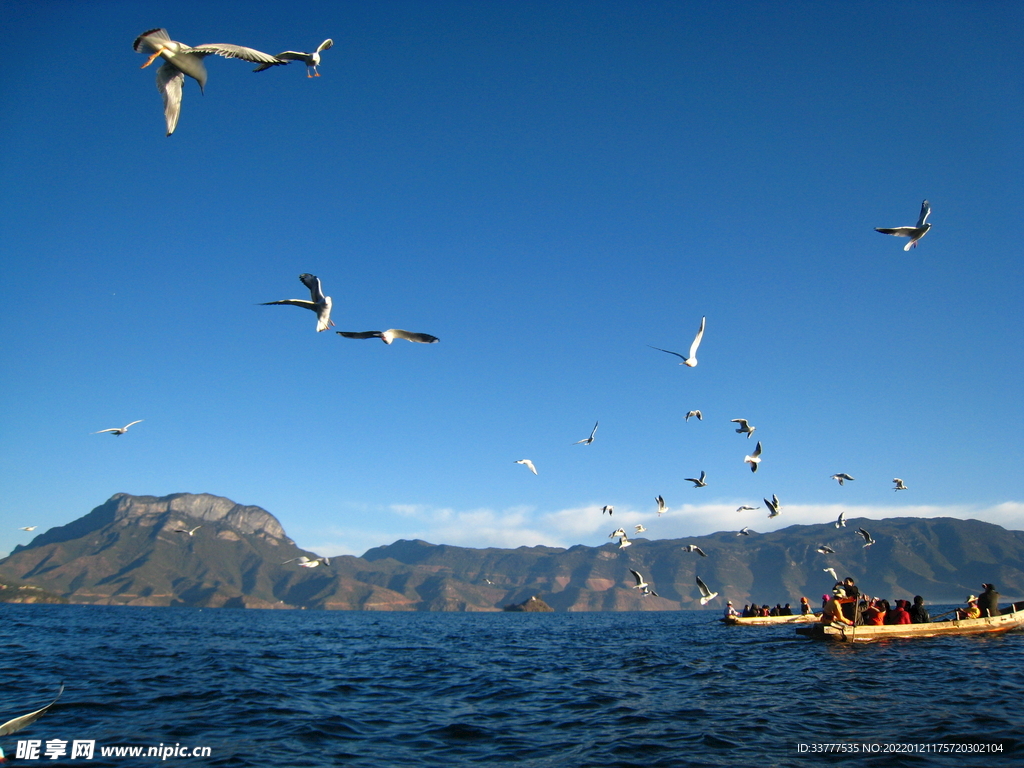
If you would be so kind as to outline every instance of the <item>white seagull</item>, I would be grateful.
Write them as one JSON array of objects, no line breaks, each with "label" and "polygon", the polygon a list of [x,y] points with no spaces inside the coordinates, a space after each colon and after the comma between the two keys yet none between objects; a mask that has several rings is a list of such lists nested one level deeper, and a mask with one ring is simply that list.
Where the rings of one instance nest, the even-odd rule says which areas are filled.
[{"label": "white seagull", "polygon": [[767,498],[763,499],[767,507],[770,511],[769,518],[773,518],[780,514],[780,505],[777,496],[773,494],[772,500],[768,500]]},{"label": "white seagull", "polygon": [[667,508],[664,501],[663,497],[660,495],[656,497],[656,502],[658,506],[658,514],[659,516],[667,512]]},{"label": "white seagull", "polygon": [[[21,730],[34,722],[44,715],[57,701],[63,693],[64,685],[62,682],[60,688],[55,698],[51,703],[40,709],[12,719],[0,725],[0,736],[6,736]],[[0,762],[4,758],[2,750],[0,750]]]},{"label": "white seagull", "polygon": [[831,554],[836,553],[834,549],[827,545],[820,545],[816,551],[823,554]]},{"label": "white seagull", "polygon": [[625,548],[633,544],[628,540],[627,536],[624,535],[619,538],[619,543],[618,548]]},{"label": "white seagull", "polygon": [[612,516],[613,512],[613,506],[611,505],[604,505],[602,512],[602,516],[605,512],[606,513],[610,516]]},{"label": "white seagull", "polygon": [[857,533],[864,538],[865,542],[864,546],[865,548],[874,544],[875,542],[871,537],[869,533],[864,528],[859,528]]},{"label": "white seagull", "polygon": [[[265,63],[253,70],[255,72],[263,71],[277,64],[286,64],[290,61],[300,61],[304,62],[307,68],[307,77],[320,77],[317,68],[321,60],[320,53],[333,47],[333,39],[325,39],[318,47],[315,51],[311,53],[291,51],[287,51],[277,54],[275,58],[280,61],[269,63]],[[313,74],[309,73],[311,69]]]},{"label": "white seagull", "polygon": [[838,473],[831,476],[830,475],[830,479],[836,480],[840,486],[844,486],[844,481],[854,481],[855,478],[846,473]]},{"label": "white seagull", "polygon": [[834,524],[837,529],[841,527],[846,527],[846,518],[845,511],[842,511],[838,519]]},{"label": "white seagull", "polygon": [[207,72],[202,59],[211,54],[229,58],[237,58],[270,66],[287,63],[268,54],[249,48],[230,44],[214,43],[191,47],[170,39],[166,29],[159,28],[146,31],[133,42],[134,51],[142,53],[153,52],[142,68],[146,67],[162,56],[166,62],[156,71],[156,85],[163,98],[167,131],[167,137],[173,133],[179,120],[185,74],[197,81],[202,91],[207,81]]},{"label": "white seagull", "polygon": [[191,529],[186,529],[182,528],[174,529],[174,532],[185,533],[190,537],[194,536],[195,531],[202,527],[202,524]]},{"label": "white seagull", "polygon": [[30,532],[35,530],[38,526],[31,526],[27,527],[22,527],[17,530],[27,531]]},{"label": "white seagull", "polygon": [[823,572],[829,573],[832,577],[834,582],[838,582],[838,577],[836,572],[833,567],[823,568]]},{"label": "white seagull", "polygon": [[125,433],[132,425],[139,423],[144,420],[137,420],[128,424],[123,427],[117,428],[113,428],[101,430],[91,434],[97,434],[109,432],[115,435],[121,435]]},{"label": "white seagull", "polygon": [[597,431],[599,422],[597,422],[594,427],[589,437],[585,438],[573,444],[583,444],[587,445],[591,444],[594,440],[596,432]]},{"label": "white seagull", "polygon": [[643,577],[637,570],[629,569],[633,575],[636,581],[634,587],[643,591],[648,589],[650,585],[644,581]]},{"label": "white seagull", "polygon": [[686,481],[693,482],[695,488],[706,487],[706,473],[702,470],[699,478],[684,478]]},{"label": "white seagull", "polygon": [[310,290],[311,300],[291,299],[262,303],[262,305],[293,305],[314,311],[317,315],[317,332],[322,332],[335,324],[330,319],[332,304],[331,297],[324,295],[319,278],[311,274],[304,273],[299,276],[300,281]]},{"label": "white seagull", "polygon": [[750,535],[750,531],[749,527],[744,527],[735,535],[740,536],[748,536]]},{"label": "white seagull", "polygon": [[533,474],[537,475],[538,473],[532,461],[528,459],[524,459],[515,461],[514,463],[521,464],[525,465]]},{"label": "white seagull", "polygon": [[699,576],[696,576],[696,583],[701,594],[700,605],[706,605],[711,600],[715,598],[718,594],[717,592],[712,592],[700,578]]},{"label": "white seagull", "polygon": [[696,356],[697,350],[701,342],[705,328],[706,317],[702,317],[701,323],[697,333],[690,347],[688,356],[686,357],[679,353],[647,345],[653,348],[679,357],[683,360],[679,365],[685,365],[689,367],[695,367],[698,363]]},{"label": "white seagull", "polygon": [[633,527],[635,527],[635,533],[639,534],[640,533],[645,532],[647,529],[641,524],[637,524]]},{"label": "white seagull", "polygon": [[912,248],[916,247],[917,241],[921,239],[931,228],[931,224],[925,222],[931,212],[929,201],[925,199],[922,204],[920,215],[917,225],[912,227],[908,226],[893,228],[874,228],[880,233],[902,237],[910,237],[910,242],[904,247],[904,251],[908,251]]},{"label": "white seagull", "polygon": [[404,339],[411,342],[429,344],[439,342],[439,338],[430,334],[406,331],[401,329],[390,329],[383,331],[347,332],[337,331],[338,335],[352,339],[359,339],[380,338],[384,343],[389,345],[397,338]]},{"label": "white seagull", "polygon": [[737,512],[746,511],[753,511],[761,507],[754,507],[747,505],[742,505],[736,509]]},{"label": "white seagull", "polygon": [[326,566],[330,564],[329,558],[325,557],[320,557],[313,559],[308,558],[305,556],[299,556],[299,557],[291,559],[282,563],[285,564],[297,561],[300,567],[311,568],[315,568],[322,564]]},{"label": "white seagull", "polygon": [[683,546],[682,549],[689,552],[695,553],[702,557],[708,557],[699,546],[692,544],[688,544],[690,545]]},{"label": "white seagull", "polygon": [[893,482],[895,486],[893,490],[896,491],[909,489],[905,485],[902,479],[898,478],[894,478]]},{"label": "white seagull", "polygon": [[752,434],[756,429],[756,427],[749,426],[747,419],[732,419],[731,422],[740,424],[739,428],[734,431],[741,434],[746,433],[748,440]]},{"label": "white seagull", "polygon": [[745,455],[744,462],[750,464],[750,468],[752,472],[756,473],[761,460],[762,446],[760,440],[757,444],[755,449],[751,455]]},{"label": "white seagull", "polygon": [[699,420],[702,420],[702,412],[699,410],[692,410],[687,412],[685,416],[684,421],[688,421],[690,417],[695,417]]},{"label": "white seagull", "polygon": [[620,528],[609,534],[609,538],[623,537],[627,535],[626,534],[623,528]]}]

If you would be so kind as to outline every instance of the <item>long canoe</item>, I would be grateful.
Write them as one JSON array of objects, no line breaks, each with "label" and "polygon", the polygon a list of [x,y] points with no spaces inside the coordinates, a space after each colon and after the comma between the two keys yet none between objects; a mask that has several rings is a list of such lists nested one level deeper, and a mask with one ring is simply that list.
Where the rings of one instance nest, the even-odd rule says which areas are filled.
[{"label": "long canoe", "polygon": [[820,622],[810,627],[797,627],[796,632],[810,638],[846,642],[872,642],[885,639],[932,637],[942,635],[1000,633],[1024,627],[1024,601],[1012,605],[1001,614],[996,616],[973,619],[942,621],[917,624],[875,626],[871,625],[851,626],[836,623],[826,624]]},{"label": "long canoe", "polygon": [[748,617],[736,616],[724,617],[720,620],[727,625],[734,626],[767,626],[797,624],[820,622],[821,618],[821,614],[812,614],[806,615],[796,614],[798,615],[778,616],[760,616]]}]

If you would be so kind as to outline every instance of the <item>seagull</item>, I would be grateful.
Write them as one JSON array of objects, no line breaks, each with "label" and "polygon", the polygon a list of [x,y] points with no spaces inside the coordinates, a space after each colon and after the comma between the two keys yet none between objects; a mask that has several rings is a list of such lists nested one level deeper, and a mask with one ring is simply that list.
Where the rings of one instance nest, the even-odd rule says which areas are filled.
[{"label": "seagull", "polygon": [[834,524],[837,529],[841,527],[846,527],[846,519],[845,511],[842,511],[838,519]]},{"label": "seagull", "polygon": [[602,512],[602,516],[605,512],[606,513],[610,516],[612,516],[613,512],[613,506],[609,505],[604,505]]},{"label": "seagull", "polygon": [[522,464],[528,467],[533,474],[537,475],[538,473],[532,461],[528,459],[524,459],[522,460],[518,460],[513,463]]},{"label": "seagull", "polygon": [[300,567],[311,568],[315,568],[322,564],[326,566],[330,564],[329,558],[325,557],[320,557],[313,559],[308,558],[305,556],[301,556],[283,562],[282,564],[286,564],[292,562],[297,561]]},{"label": "seagull", "polygon": [[[64,684],[61,683],[60,688],[55,698],[51,703],[40,709],[10,720],[0,725],[0,736],[6,736],[14,733],[28,726],[40,718],[55,704],[62,694],[64,689]],[[3,753],[0,749],[0,761],[3,761]]]},{"label": "seagull", "polygon": [[101,430],[91,434],[97,434],[109,432],[115,435],[121,435],[125,433],[132,425],[139,423],[144,420],[137,420],[128,424],[123,427],[117,428],[113,428]]},{"label": "seagull", "polygon": [[761,459],[760,457],[762,450],[762,448],[760,440],[757,444],[755,449],[751,455],[745,455],[744,462],[750,464],[750,468],[753,473],[756,473]]},{"label": "seagull", "polygon": [[651,596],[658,597],[658,593],[657,593],[652,590],[648,588],[644,588],[640,593],[641,597]]},{"label": "seagull", "polygon": [[632,545],[632,544],[624,534],[619,540],[618,548],[625,548]]},{"label": "seagull", "polygon": [[[278,64],[286,64],[290,61],[303,61],[307,68],[307,78],[320,77],[317,68],[321,60],[320,53],[333,47],[333,39],[326,39],[318,47],[315,52],[309,53],[304,52],[288,51],[280,53],[275,57],[278,61],[271,63],[265,63],[253,70],[255,72],[263,71]],[[311,69],[314,74],[309,74]]]},{"label": "seagull", "polygon": [[594,427],[589,437],[579,441],[573,444],[584,444],[588,445],[592,443],[594,439],[598,426],[599,422],[597,422]]},{"label": "seagull", "polygon": [[386,344],[390,345],[394,339],[399,338],[407,340],[411,342],[429,344],[439,342],[439,337],[424,333],[411,332],[400,329],[389,329],[384,331],[344,332],[339,331],[335,332],[346,338],[357,339],[379,338]]},{"label": "seagull", "polygon": [[908,226],[893,228],[874,228],[880,233],[902,237],[907,237],[911,238],[909,243],[904,247],[904,251],[908,251],[912,248],[916,247],[917,241],[921,239],[931,228],[931,224],[925,222],[931,212],[929,201],[925,199],[922,204],[921,210],[918,222],[914,227]]},{"label": "seagull", "polygon": [[681,548],[686,551],[696,553],[702,557],[708,557],[701,548],[693,544],[689,544]]},{"label": "seagull", "polygon": [[699,576],[696,576],[696,583],[702,596],[700,602],[702,606],[707,604],[711,600],[715,598],[718,594],[717,592],[712,592],[700,578]]},{"label": "seagull", "polygon": [[860,535],[864,538],[865,542],[864,546],[865,548],[875,543],[868,532],[864,528],[859,528],[857,532]]},{"label": "seagull", "polygon": [[706,487],[705,477],[706,479],[706,473],[702,470],[699,478],[685,478],[686,481],[693,482],[695,488]]},{"label": "seagull", "polygon": [[692,410],[687,412],[684,421],[688,421],[690,417],[696,417],[698,420],[702,420],[702,412],[699,410]]},{"label": "seagull", "polygon": [[650,585],[645,582],[642,576],[637,570],[629,569],[633,575],[636,581],[634,587],[643,590],[647,590]]},{"label": "seagull", "polygon": [[816,551],[823,554],[831,554],[836,553],[834,549],[827,545],[820,545]]},{"label": "seagull", "polygon": [[834,582],[838,582],[838,577],[836,572],[833,567],[823,568],[823,572],[829,573],[832,577]]},{"label": "seagull", "polygon": [[746,419],[732,419],[731,422],[740,424],[739,428],[735,430],[738,434],[746,433],[748,440],[757,427],[751,427]]},{"label": "seagull", "polygon": [[740,536],[748,536],[750,535],[750,531],[749,527],[744,527],[735,535]]},{"label": "seagull", "polygon": [[17,530],[27,531],[30,532],[35,530],[38,526],[31,526],[27,527],[22,527]]},{"label": "seagull", "polygon": [[195,531],[196,531],[203,526],[199,525],[191,529],[192,530],[182,528],[174,529],[174,532],[185,533],[190,537],[194,536]]},{"label": "seagull", "polygon": [[899,478],[894,478],[893,483],[895,484],[894,491],[905,490],[909,489],[904,485],[903,480]]},{"label": "seagull", "polygon": [[838,473],[831,476],[830,475],[830,479],[836,480],[840,486],[844,486],[844,481],[853,481],[855,478],[846,473]]},{"label": "seagull", "polygon": [[311,274],[303,273],[299,277],[303,284],[310,290],[311,300],[291,299],[262,303],[262,305],[292,305],[302,307],[317,313],[317,332],[322,332],[335,324],[330,319],[332,304],[331,297],[323,295],[320,279]]},{"label": "seagull", "polygon": [[640,533],[645,532],[647,529],[641,524],[637,524],[633,527],[635,527],[635,533],[639,534]]},{"label": "seagull", "polygon": [[623,528],[620,528],[610,534],[609,533],[609,538],[621,537],[625,537],[626,534]]},{"label": "seagull", "polygon": [[754,507],[747,505],[742,505],[736,509],[736,512],[747,511],[753,511],[761,507]]},{"label": "seagull", "polygon": [[203,91],[207,80],[207,72],[202,59],[212,54],[228,58],[237,58],[269,66],[287,63],[273,56],[250,48],[228,44],[214,43],[191,47],[170,39],[166,29],[158,28],[146,31],[134,40],[133,47],[136,52],[144,53],[152,51],[152,55],[141,68],[147,67],[159,57],[164,57],[165,63],[156,71],[156,85],[163,98],[167,137],[173,133],[179,120],[185,74],[197,81]]},{"label": "seagull", "polygon": [[658,506],[658,514],[659,516],[668,511],[663,498],[660,494],[656,499]]},{"label": "seagull", "polygon": [[692,368],[698,364],[696,357],[696,353],[704,334],[706,317],[702,317],[701,323],[697,333],[690,347],[688,357],[685,357],[679,353],[647,345],[657,350],[680,357],[682,361],[679,365],[685,365]]},{"label": "seagull", "polygon": [[769,518],[772,518],[780,514],[780,505],[777,496],[773,494],[772,500],[764,499],[763,500],[770,511]]}]

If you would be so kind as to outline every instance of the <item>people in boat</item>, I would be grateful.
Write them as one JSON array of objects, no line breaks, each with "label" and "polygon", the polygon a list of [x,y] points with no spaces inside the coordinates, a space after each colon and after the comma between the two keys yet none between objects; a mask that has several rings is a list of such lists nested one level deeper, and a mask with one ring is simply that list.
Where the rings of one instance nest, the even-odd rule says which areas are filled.
[{"label": "people in boat", "polygon": [[913,605],[909,610],[911,622],[917,624],[930,622],[930,616],[924,605],[924,598],[919,595],[914,597]]},{"label": "people in boat", "polygon": [[887,610],[884,602],[876,598],[869,601],[867,608],[862,611],[862,618],[864,625],[879,626],[884,624],[884,620]]},{"label": "people in boat", "polygon": [[760,616],[765,617],[771,616],[771,610],[769,604],[764,604],[761,609]]},{"label": "people in boat", "polygon": [[902,600],[896,600],[894,606],[887,611],[884,622],[886,624],[894,625],[911,624],[911,618],[905,607],[906,601]]},{"label": "people in boat", "polygon": [[813,614],[813,609],[809,603],[808,599],[805,597],[800,597],[800,603],[801,615],[808,615]]},{"label": "people in boat", "polygon": [[738,616],[740,615],[733,606],[732,601],[728,601],[724,610],[724,618],[729,619],[727,618]]},{"label": "people in boat", "polygon": [[846,598],[846,593],[842,585],[837,585],[833,590],[832,596],[823,607],[822,622],[827,624],[834,622],[852,626],[853,622],[844,615],[841,601]]},{"label": "people in boat", "polygon": [[790,616],[794,615],[790,603],[786,603],[780,611],[780,616]]},{"label": "people in boat", "polygon": [[978,605],[981,617],[995,616],[1000,615],[1000,610],[998,606],[999,594],[995,589],[994,584],[986,583],[982,585],[984,591],[978,596]]},{"label": "people in boat", "polygon": [[981,611],[978,605],[978,597],[972,594],[966,599],[967,609],[957,609],[956,615],[959,620],[979,618],[981,615]]}]

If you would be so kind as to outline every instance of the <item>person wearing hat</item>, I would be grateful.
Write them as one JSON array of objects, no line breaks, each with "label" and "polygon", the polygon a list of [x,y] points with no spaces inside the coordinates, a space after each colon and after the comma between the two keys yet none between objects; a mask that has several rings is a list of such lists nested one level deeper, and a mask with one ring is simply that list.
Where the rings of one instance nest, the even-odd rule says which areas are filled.
[{"label": "person wearing hat", "polygon": [[958,619],[970,619],[979,618],[981,615],[981,611],[978,605],[978,597],[972,594],[966,599],[967,609],[957,609],[956,615]]},{"label": "person wearing hat", "polygon": [[826,624],[834,622],[852,626],[853,622],[843,614],[841,600],[846,599],[846,592],[841,584],[837,584],[832,592],[832,596],[824,606],[821,621]]},{"label": "person wearing hat", "polygon": [[729,618],[734,616],[738,616],[739,614],[733,606],[732,601],[728,601],[724,610],[724,618],[728,619]]},{"label": "person wearing hat", "polygon": [[999,594],[995,589],[994,585],[986,583],[982,585],[984,591],[980,595],[978,599],[978,607],[980,611],[980,615],[983,617],[1000,615],[1000,610],[998,606]]},{"label": "person wearing hat", "polygon": [[813,609],[809,603],[807,597],[801,597],[800,602],[801,615],[806,615],[813,614]]}]

